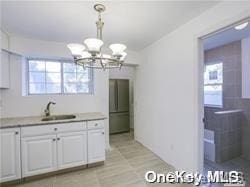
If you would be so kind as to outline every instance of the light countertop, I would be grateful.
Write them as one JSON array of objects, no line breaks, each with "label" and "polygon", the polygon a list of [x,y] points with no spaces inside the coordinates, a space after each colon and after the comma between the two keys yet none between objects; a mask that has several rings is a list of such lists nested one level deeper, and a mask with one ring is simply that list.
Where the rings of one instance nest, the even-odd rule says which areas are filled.
[{"label": "light countertop", "polygon": [[11,128],[27,126],[44,125],[53,124],[64,123],[77,122],[82,121],[101,120],[106,119],[106,117],[101,113],[95,112],[97,113],[85,113],[73,114],[77,117],[73,119],[56,120],[48,121],[42,121],[40,120],[44,117],[43,116],[39,116],[21,117],[5,118],[1,118],[0,120],[1,122],[0,124],[0,128]]}]

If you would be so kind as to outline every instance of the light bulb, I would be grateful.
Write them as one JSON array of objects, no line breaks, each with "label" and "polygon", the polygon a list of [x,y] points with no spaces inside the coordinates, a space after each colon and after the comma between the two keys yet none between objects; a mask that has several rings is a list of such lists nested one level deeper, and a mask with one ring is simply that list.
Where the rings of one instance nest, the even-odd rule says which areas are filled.
[{"label": "light bulb", "polygon": [[87,47],[89,52],[92,53],[99,53],[100,51],[101,46],[103,45],[103,41],[95,38],[89,38],[85,40],[84,39],[84,43],[85,43]]},{"label": "light bulb", "polygon": [[91,57],[91,54],[89,52],[85,51],[82,51],[84,52],[80,52],[82,53],[80,54],[82,58],[87,58]]},{"label": "light bulb", "polygon": [[122,57],[119,59],[122,61],[124,61],[127,55],[127,53],[126,52],[122,52]]},{"label": "light bulb", "polygon": [[104,59],[101,61],[105,64],[107,64],[108,63],[110,58],[111,58],[111,55],[106,54],[102,54],[102,57],[106,59]]},{"label": "light bulb", "polygon": [[85,50],[85,46],[81,44],[75,43],[71,43],[66,46],[70,49],[70,50],[73,56],[77,56],[81,55],[82,51],[83,51]]},{"label": "light bulb", "polygon": [[108,47],[112,50],[113,53],[111,54],[114,56],[122,56],[122,52],[126,49],[126,46],[122,44],[112,44]]}]

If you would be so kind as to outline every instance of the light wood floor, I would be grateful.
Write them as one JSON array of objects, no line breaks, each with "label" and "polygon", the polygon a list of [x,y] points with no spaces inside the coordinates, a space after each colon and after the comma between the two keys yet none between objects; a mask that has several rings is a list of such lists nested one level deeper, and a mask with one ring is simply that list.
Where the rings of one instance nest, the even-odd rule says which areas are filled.
[{"label": "light wood floor", "polygon": [[[9,187],[111,187],[115,186],[124,187],[139,187],[156,186],[179,187],[190,186],[192,185],[174,184],[149,184],[144,179],[145,171],[152,170],[158,173],[165,173],[169,171],[176,171],[173,167],[167,164],[150,151],[134,140],[133,133],[125,133],[110,136],[110,141],[112,149],[106,153],[107,158],[104,165],[95,167],[53,176],[37,180],[16,185],[12,185]],[[250,177],[250,167],[249,162],[239,158],[220,165],[209,162],[205,162],[205,172],[208,170],[231,170],[240,169],[244,171],[247,178]],[[224,185],[216,184],[206,184],[201,187],[219,187]]]},{"label": "light wood floor", "polygon": [[146,183],[144,179],[144,175],[146,171],[151,170],[161,173],[165,173],[169,171],[174,171],[174,168],[164,162],[151,152],[140,144],[134,141],[133,137],[133,133],[126,133],[122,134],[112,135],[110,139],[112,150],[108,151],[106,155],[107,157],[104,165],[96,167],[84,169],[79,171],[72,172],[49,177],[42,179],[17,185],[11,185],[17,187],[104,187],[121,186],[128,187],[160,186],[177,187],[189,186],[191,185],[169,184],[152,184]]}]

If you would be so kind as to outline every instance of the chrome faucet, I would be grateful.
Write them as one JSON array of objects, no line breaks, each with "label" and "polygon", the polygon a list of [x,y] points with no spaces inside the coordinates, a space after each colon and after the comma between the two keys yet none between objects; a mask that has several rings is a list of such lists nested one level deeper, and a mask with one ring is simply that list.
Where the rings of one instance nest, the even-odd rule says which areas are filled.
[{"label": "chrome faucet", "polygon": [[50,116],[50,106],[51,104],[55,105],[57,103],[53,102],[49,102],[47,105],[46,109],[44,110],[45,114],[45,116]]}]

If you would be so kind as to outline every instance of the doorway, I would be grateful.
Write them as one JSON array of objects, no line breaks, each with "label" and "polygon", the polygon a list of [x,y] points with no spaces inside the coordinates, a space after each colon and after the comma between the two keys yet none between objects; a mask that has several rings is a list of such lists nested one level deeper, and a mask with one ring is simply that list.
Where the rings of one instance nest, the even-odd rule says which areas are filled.
[{"label": "doorway", "polygon": [[203,49],[202,53],[204,70],[203,75],[204,78],[202,83],[204,99],[203,98],[204,124],[204,131],[203,144],[204,150],[203,154],[204,166],[203,170],[205,174],[209,171],[221,170],[224,171],[238,171],[243,172],[246,184],[250,184],[250,96],[250,54],[250,20],[249,18],[232,25],[218,32],[211,34],[206,37],[202,38]]},{"label": "doorway", "polygon": [[110,134],[115,134],[129,132],[130,130],[130,125],[129,104],[129,80],[127,79],[110,79],[109,82],[109,124]]},{"label": "doorway", "polygon": [[129,65],[125,65],[120,69],[113,69],[109,70],[109,113],[110,121],[109,125],[110,133],[110,141],[111,147],[115,147],[123,145],[130,145],[126,142],[133,142],[134,140],[134,83],[134,79],[136,66]]}]

